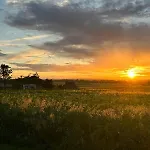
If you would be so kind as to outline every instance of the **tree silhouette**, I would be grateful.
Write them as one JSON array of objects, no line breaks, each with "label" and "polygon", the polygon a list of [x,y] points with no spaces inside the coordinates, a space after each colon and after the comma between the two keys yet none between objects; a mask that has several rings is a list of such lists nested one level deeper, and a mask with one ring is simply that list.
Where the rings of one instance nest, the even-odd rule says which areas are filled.
[{"label": "tree silhouette", "polygon": [[10,75],[12,74],[12,70],[11,67],[5,64],[1,64],[0,69],[0,76],[3,80],[4,86],[4,88],[6,84],[6,80],[10,79],[12,77]]},{"label": "tree silhouette", "polygon": [[52,79],[45,79],[47,80],[43,80],[42,83],[42,87],[45,89],[50,89],[54,88],[53,81]]}]

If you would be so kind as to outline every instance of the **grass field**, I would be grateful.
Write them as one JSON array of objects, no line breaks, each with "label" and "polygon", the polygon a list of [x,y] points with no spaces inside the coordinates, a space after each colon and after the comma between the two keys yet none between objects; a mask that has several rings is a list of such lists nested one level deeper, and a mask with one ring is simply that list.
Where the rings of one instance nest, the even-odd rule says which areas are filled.
[{"label": "grass field", "polygon": [[53,150],[126,150],[150,150],[150,86],[141,86],[133,85],[122,86],[106,85],[106,84],[98,88],[90,88],[78,90],[56,90],[48,91],[42,90],[38,91],[0,91],[0,142],[1,144],[0,149],[15,150],[44,150],[48,149]]}]

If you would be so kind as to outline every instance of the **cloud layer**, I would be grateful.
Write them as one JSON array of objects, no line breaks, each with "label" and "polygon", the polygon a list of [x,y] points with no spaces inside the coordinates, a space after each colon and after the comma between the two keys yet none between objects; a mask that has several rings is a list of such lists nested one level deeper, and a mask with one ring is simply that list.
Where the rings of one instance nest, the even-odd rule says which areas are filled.
[{"label": "cloud layer", "polygon": [[[7,21],[12,25],[27,28],[32,28],[38,30],[45,30],[52,31],[56,33],[60,33],[63,35],[64,39],[55,44],[55,47],[58,43],[58,46],[66,44],[70,45],[84,44],[89,45],[94,44],[99,46],[102,42],[109,41],[113,41],[117,42],[123,40],[131,42],[134,40],[144,40],[150,37],[149,26],[145,24],[136,24],[130,22],[129,18],[135,18],[149,16],[150,2],[147,0],[142,1],[138,0],[131,2],[127,0],[124,1],[120,0],[111,1],[109,0],[101,1],[103,0],[96,0],[92,1],[86,0],[86,1],[75,3],[71,3],[71,2],[67,5],[61,7],[53,4],[48,1],[40,2],[31,2],[26,4],[24,10],[20,10],[16,16],[9,18],[9,16]],[[99,1],[99,7],[96,8],[96,3],[97,5]],[[124,19],[128,20],[124,23]]]},{"label": "cloud layer", "polygon": [[[89,66],[114,67],[127,67],[130,65],[136,65],[137,61],[143,56],[150,55],[150,45],[149,41],[150,37],[150,0],[132,0],[134,1],[126,0],[89,0],[75,1],[71,0],[65,1],[48,1],[32,1],[26,2],[20,10],[18,2],[18,9],[14,15],[10,15],[9,13],[5,20],[10,26],[16,27],[20,29],[27,29],[34,30],[50,33],[56,34],[61,36],[62,38],[53,42],[46,40],[42,43],[38,44],[32,43],[34,44],[27,45],[32,49],[44,50],[51,54],[55,55],[57,57],[62,57],[67,59],[78,60],[86,59],[93,60]],[[38,64],[31,65],[33,64],[23,64],[28,67],[30,66],[33,70],[40,71],[42,67],[44,71],[49,71],[49,69],[46,70],[48,64],[45,66]],[[74,68],[74,71],[78,70],[77,67],[71,67]],[[64,70],[69,69],[68,67],[64,66]],[[57,70],[63,70],[60,66]],[[115,61],[117,58],[120,62]],[[76,64],[81,70],[83,69]],[[127,59],[128,62],[123,62]],[[19,64],[23,66],[22,62]],[[50,67],[50,70],[54,67]],[[0,56],[2,55],[0,52]],[[57,68],[56,66],[53,68]]]}]

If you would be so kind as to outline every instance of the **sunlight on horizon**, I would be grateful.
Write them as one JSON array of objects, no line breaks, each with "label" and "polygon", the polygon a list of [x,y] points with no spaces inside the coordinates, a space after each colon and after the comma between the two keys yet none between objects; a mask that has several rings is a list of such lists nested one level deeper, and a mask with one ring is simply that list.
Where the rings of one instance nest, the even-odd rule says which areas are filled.
[{"label": "sunlight on horizon", "polygon": [[149,68],[148,67],[140,66],[134,66],[136,67],[132,66],[134,67],[128,67],[130,68],[120,71],[119,70],[120,78],[121,76],[122,80],[124,79],[127,80],[125,79],[140,80],[145,80],[149,79],[148,73],[149,71],[148,72]]},{"label": "sunlight on horizon", "polygon": [[136,71],[135,73],[134,69],[129,69],[131,70],[128,70],[127,74],[129,78],[134,79],[136,76]]}]

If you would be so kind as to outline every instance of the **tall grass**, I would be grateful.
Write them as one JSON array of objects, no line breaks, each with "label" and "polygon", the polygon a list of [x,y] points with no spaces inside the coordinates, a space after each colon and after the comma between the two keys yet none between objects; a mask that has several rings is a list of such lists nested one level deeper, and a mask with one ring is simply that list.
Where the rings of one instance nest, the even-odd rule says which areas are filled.
[{"label": "tall grass", "polygon": [[47,149],[58,150],[77,150],[75,149],[84,150],[119,150],[134,149],[148,150],[150,146],[150,93],[128,92],[113,92],[107,91],[105,92],[97,90],[59,91],[40,91],[0,91],[0,143],[17,147],[29,149],[30,148],[43,150]]}]

